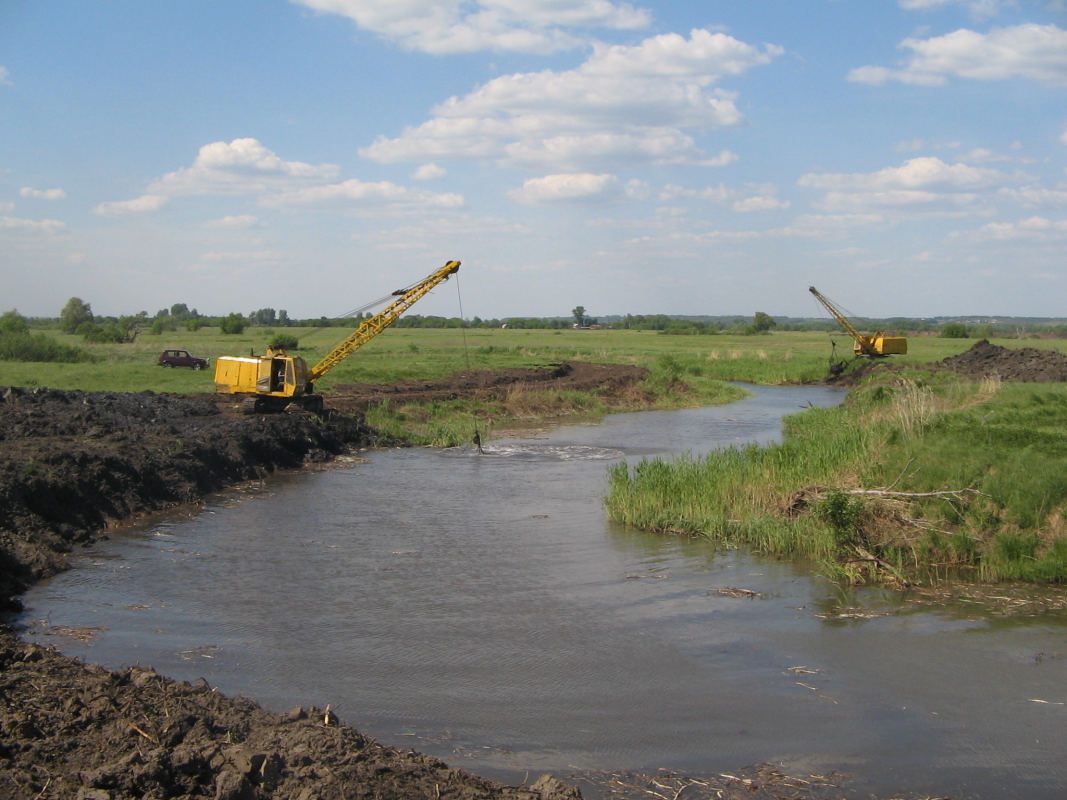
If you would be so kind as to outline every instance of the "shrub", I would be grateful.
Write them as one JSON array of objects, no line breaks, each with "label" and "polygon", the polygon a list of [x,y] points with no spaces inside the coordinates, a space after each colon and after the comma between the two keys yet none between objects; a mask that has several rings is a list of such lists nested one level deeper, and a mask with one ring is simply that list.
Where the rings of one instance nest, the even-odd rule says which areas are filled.
[{"label": "shrub", "polygon": [[244,332],[246,325],[246,319],[240,314],[235,312],[220,320],[220,329],[223,334],[240,334]]},{"label": "shrub", "polygon": [[950,323],[943,327],[939,335],[940,338],[955,339],[964,339],[968,338],[968,334],[967,327],[962,323]]},{"label": "shrub", "polygon": [[17,312],[14,308],[0,316],[0,334],[24,333],[28,333],[29,327],[24,317]]},{"label": "shrub", "polygon": [[295,350],[299,349],[299,341],[297,337],[288,333],[277,333],[269,341],[268,346],[275,350],[283,349],[284,350]]},{"label": "shrub", "polygon": [[63,344],[44,334],[32,335],[26,332],[0,332],[0,360],[27,362],[54,362],[73,363],[93,360],[92,356],[81,348]]}]

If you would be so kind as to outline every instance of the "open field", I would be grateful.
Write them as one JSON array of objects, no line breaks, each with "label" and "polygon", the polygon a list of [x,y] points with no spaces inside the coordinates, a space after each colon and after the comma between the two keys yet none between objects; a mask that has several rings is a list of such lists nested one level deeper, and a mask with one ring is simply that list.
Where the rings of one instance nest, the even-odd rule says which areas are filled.
[{"label": "open field", "polygon": [[[829,338],[825,333],[776,332],[758,336],[664,336],[652,331],[576,330],[413,329],[391,328],[320,380],[318,388],[327,394],[337,383],[389,383],[408,378],[435,380],[463,370],[533,367],[570,360],[652,366],[667,355],[686,376],[767,384],[802,383],[825,378],[830,351]],[[261,353],[274,333],[282,329],[300,338],[300,353],[312,365],[349,331],[339,328],[252,328],[239,335],[222,335],[217,327],[140,337],[134,344],[84,344],[79,336],[54,335],[63,343],[82,345],[99,358],[95,364],[24,363],[0,361],[0,384],[100,391],[212,392],[212,373],[181,369],[165,370],[155,364],[162,349],[179,347],[201,356],[239,355],[254,350]],[[972,346],[972,340],[911,337],[909,356],[894,357],[893,363],[922,364],[954,355]],[[1026,346],[1067,350],[1065,340],[1030,340]],[[1023,346],[1018,340],[994,340],[1008,347]],[[838,351],[848,356],[849,345],[839,338]]]}]

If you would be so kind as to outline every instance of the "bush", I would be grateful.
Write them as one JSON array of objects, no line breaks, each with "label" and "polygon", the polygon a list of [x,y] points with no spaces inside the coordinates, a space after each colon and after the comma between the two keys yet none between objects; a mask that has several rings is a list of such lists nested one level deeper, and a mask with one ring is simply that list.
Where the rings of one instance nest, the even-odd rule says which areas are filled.
[{"label": "bush", "polygon": [[183,324],[186,329],[191,332],[197,331],[206,325],[203,319],[198,317],[186,320]]},{"label": "bush", "polygon": [[269,341],[268,346],[275,350],[295,350],[299,349],[299,341],[297,337],[291,334],[285,333],[277,333]]},{"label": "bush", "polygon": [[0,334],[5,334],[28,333],[29,327],[24,317],[17,312],[14,308],[0,316]]},{"label": "bush", "polygon": [[162,317],[156,319],[153,323],[149,331],[150,335],[160,335],[164,332],[177,331],[177,324],[171,317]]},{"label": "bush", "polygon": [[964,339],[969,338],[967,327],[961,323],[951,323],[944,326],[939,334],[939,338],[954,339]]},{"label": "bush", "polygon": [[54,362],[73,363],[93,360],[92,356],[81,348],[63,344],[44,334],[32,335],[26,332],[0,332],[0,360],[27,362]]},{"label": "bush", "polygon": [[220,329],[223,334],[240,334],[244,332],[246,325],[246,319],[240,314],[235,312],[220,320]]}]

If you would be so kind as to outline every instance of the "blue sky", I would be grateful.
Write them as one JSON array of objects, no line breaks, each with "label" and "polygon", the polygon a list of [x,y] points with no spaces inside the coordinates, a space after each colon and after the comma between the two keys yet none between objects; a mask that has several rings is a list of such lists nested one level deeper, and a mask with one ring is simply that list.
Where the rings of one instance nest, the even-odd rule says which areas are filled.
[{"label": "blue sky", "polygon": [[[614,0],[303,0],[140,2],[0,2],[0,309],[52,316],[75,294],[106,315],[185,304],[211,315],[273,306],[298,317],[338,314],[422,277],[452,258],[461,260],[462,309],[467,316],[563,316],[580,303],[593,315],[636,313],[820,315],[806,288],[812,284],[864,316],[1006,315],[1067,316],[1067,4],[1059,0],[759,0],[625,3]],[[457,295],[451,283],[420,302],[417,313],[459,315]]]}]

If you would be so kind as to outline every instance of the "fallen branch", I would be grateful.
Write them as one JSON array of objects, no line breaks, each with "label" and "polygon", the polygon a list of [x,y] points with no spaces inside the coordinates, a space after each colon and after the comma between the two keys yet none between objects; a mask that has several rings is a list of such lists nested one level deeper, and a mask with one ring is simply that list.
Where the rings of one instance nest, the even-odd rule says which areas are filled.
[{"label": "fallen branch", "polygon": [[964,494],[990,496],[971,487],[961,489],[928,492],[906,492],[892,491],[888,489],[858,489],[844,490],[843,494],[854,495],[887,497],[907,499],[905,498],[913,498],[940,497],[953,496],[958,497]]},{"label": "fallen branch", "polygon": [[877,557],[864,548],[858,545],[854,545],[854,549],[863,561],[871,562],[876,564],[883,569],[889,572],[900,581],[902,585],[909,586],[910,582],[895,568],[883,560]]}]

